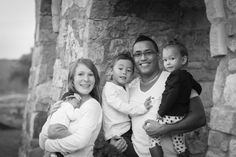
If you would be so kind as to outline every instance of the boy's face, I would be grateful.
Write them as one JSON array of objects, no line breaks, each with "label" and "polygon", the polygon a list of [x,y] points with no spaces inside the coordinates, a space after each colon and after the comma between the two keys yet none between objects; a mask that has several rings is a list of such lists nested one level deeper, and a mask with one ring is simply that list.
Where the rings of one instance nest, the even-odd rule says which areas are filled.
[{"label": "boy's face", "polygon": [[178,48],[174,47],[167,47],[163,49],[163,53],[162,57],[164,66],[167,71],[172,72],[175,70],[180,69],[186,64],[187,60],[187,56],[181,56],[180,52],[179,52]]},{"label": "boy's face", "polygon": [[126,59],[121,59],[117,61],[116,62],[112,70],[112,82],[118,85],[124,86],[127,83],[131,80],[131,77],[133,73],[133,65],[131,61]]}]

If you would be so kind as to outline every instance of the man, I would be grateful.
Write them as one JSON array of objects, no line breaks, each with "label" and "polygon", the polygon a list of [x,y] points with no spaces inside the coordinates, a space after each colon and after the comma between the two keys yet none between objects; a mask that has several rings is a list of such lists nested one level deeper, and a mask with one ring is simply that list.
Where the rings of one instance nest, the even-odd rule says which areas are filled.
[{"label": "man", "polygon": [[[196,129],[204,125],[205,125],[206,121],[204,109],[201,101],[199,97],[196,92],[192,91],[190,98],[190,107],[189,112],[185,119],[178,123],[170,125],[160,125],[155,121],[157,112],[161,101],[161,95],[165,88],[165,82],[169,74],[168,72],[162,72],[159,67],[159,53],[158,48],[154,40],[146,36],[141,35],[137,38],[133,46],[133,50],[132,54],[135,62],[135,65],[139,73],[140,77],[132,81],[130,85],[130,101],[134,100],[144,102],[147,96],[153,96],[154,98],[152,105],[153,105],[149,112],[143,115],[134,117],[131,118],[132,122],[132,129],[133,131],[132,140],[135,150],[140,157],[151,157],[149,150],[149,136],[156,137],[163,136],[162,141],[162,147],[165,157],[176,157],[175,151],[172,145],[171,138],[169,135],[174,134],[181,133],[185,133]],[[122,153],[126,148],[126,143],[122,140],[117,140],[113,139],[115,140],[111,140],[111,144],[117,148]],[[150,129],[144,130],[144,126],[148,123],[153,126],[155,126]],[[162,156],[160,152],[160,157]]]}]

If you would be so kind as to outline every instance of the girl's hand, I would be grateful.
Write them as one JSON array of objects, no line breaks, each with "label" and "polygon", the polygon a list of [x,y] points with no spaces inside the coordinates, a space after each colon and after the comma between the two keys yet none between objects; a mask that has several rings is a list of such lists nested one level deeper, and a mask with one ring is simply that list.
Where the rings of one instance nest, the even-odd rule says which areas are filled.
[{"label": "girl's hand", "polygon": [[147,98],[144,103],[145,108],[148,110],[153,106],[151,104],[153,97],[152,98],[151,96]]}]

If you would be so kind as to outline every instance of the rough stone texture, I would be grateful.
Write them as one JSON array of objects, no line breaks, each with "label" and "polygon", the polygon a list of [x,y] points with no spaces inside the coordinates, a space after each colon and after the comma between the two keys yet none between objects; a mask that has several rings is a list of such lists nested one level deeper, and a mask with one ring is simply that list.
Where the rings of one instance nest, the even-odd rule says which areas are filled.
[{"label": "rough stone texture", "polygon": [[226,15],[225,14],[223,0],[205,0],[206,6],[207,17],[210,22],[213,23],[218,22],[220,20],[224,19]]},{"label": "rough stone texture", "polygon": [[227,4],[227,6],[231,12],[232,11],[234,13],[236,13],[236,4],[235,0],[226,0]]},{"label": "rough stone texture", "polygon": [[220,62],[216,72],[214,85],[213,88],[213,102],[215,106],[217,106],[223,104],[225,100],[223,99],[221,98],[223,98],[223,94],[225,83],[226,78],[228,75],[229,74],[228,69],[228,58],[222,58]]},{"label": "rough stone texture", "polygon": [[226,39],[225,28],[225,24],[222,22],[217,24],[213,24],[211,25],[210,34],[210,47],[211,55],[212,57],[217,56],[225,55],[227,54]]},{"label": "rough stone texture", "polygon": [[209,148],[206,154],[206,157],[227,157],[227,154],[225,152],[218,150],[220,149]]},{"label": "rough stone texture", "polygon": [[235,120],[236,116],[236,111],[233,109],[229,107],[225,106],[220,106],[222,107],[213,107],[211,111],[210,124],[210,128],[214,130],[220,131],[226,133],[231,134],[235,136],[236,134],[236,124]]},{"label": "rough stone texture", "polygon": [[236,138],[235,137],[231,139],[229,146],[229,157],[235,157],[236,155]]},{"label": "rough stone texture", "polygon": [[224,91],[224,99],[226,100],[225,105],[228,105],[236,109],[236,95],[231,93],[236,93],[236,74],[232,74],[228,76],[227,75]]},{"label": "rough stone texture", "polygon": [[[233,52],[236,53],[236,40],[234,36],[234,38],[230,37],[228,39],[228,44],[227,44],[229,49]],[[235,34],[236,34],[236,33],[235,32]]]},{"label": "rough stone texture", "polygon": [[222,151],[226,152],[228,149],[230,136],[226,134],[216,131],[213,130],[209,132],[208,143],[209,146],[212,147],[213,147]]},{"label": "rough stone texture", "polygon": [[229,18],[226,24],[226,27],[227,35],[231,36],[235,34],[236,34],[236,17],[232,17],[230,18]]},{"label": "rough stone texture", "polygon": [[[234,59],[230,59],[228,64],[228,68],[230,73],[235,73],[236,71],[236,58],[232,58]],[[236,43],[235,42],[235,44],[236,44]]]}]

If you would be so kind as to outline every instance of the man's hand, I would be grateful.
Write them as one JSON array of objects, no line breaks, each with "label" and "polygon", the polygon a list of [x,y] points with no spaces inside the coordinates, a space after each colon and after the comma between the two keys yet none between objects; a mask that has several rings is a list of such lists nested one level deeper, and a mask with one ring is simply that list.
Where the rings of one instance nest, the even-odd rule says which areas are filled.
[{"label": "man's hand", "polygon": [[127,149],[127,145],[128,146],[126,142],[123,138],[118,136],[114,136],[112,139],[111,137],[110,144],[116,148],[119,152],[123,152]]},{"label": "man's hand", "polygon": [[143,129],[146,131],[147,135],[148,135],[153,138],[158,137],[162,135],[163,135],[162,132],[162,128],[165,126],[160,124],[156,121],[154,120],[146,120],[143,126]]}]

